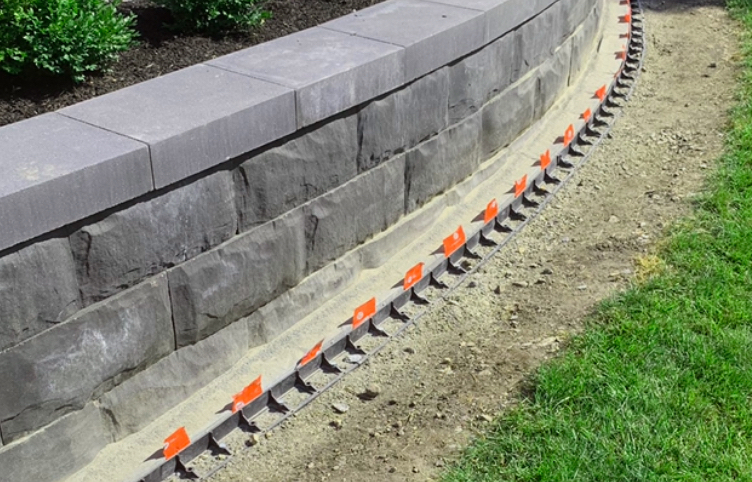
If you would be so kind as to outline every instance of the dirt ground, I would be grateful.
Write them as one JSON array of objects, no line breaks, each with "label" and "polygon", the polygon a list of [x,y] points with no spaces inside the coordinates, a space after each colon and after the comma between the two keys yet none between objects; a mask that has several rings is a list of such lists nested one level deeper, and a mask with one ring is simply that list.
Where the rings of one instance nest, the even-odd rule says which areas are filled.
[{"label": "dirt ground", "polygon": [[[495,414],[514,402],[524,378],[563,347],[568,338],[582,329],[583,319],[598,301],[629,285],[670,222],[689,212],[691,201],[721,151],[726,112],[732,104],[735,78],[738,72],[738,29],[718,2],[656,1],[645,4],[649,44],[645,68],[633,97],[612,134],[553,203],[510,244],[444,302],[362,368],[353,373],[251,449],[232,459],[226,468],[210,479],[214,482],[279,481],[433,481]],[[378,384],[381,393],[369,402],[357,397],[369,384]],[[344,403],[347,412],[338,414],[331,405]]]}]

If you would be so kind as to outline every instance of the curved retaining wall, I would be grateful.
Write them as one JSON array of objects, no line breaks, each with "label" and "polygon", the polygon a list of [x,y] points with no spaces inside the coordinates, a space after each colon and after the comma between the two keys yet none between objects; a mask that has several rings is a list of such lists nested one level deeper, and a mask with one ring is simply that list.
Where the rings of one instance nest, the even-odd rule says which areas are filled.
[{"label": "curved retaining wall", "polygon": [[[479,165],[543,115],[579,69],[596,36],[601,3],[595,0],[392,0],[313,28],[42,116],[0,128],[0,264],[0,481],[57,481],[86,464],[104,445],[133,433],[228,368],[250,348],[264,343],[297,321],[270,307],[305,278],[315,276],[344,254],[471,174]],[[326,286],[291,304],[317,303]]]}]

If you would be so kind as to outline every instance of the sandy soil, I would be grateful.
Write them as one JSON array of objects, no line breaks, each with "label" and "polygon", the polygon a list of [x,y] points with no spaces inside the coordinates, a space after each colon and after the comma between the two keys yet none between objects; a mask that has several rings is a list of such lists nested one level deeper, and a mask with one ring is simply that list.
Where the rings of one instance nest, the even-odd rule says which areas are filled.
[{"label": "sandy soil", "polygon": [[[645,4],[649,47],[645,68],[633,97],[611,135],[556,200],[509,245],[444,302],[436,306],[418,325],[274,432],[256,446],[233,458],[226,468],[210,479],[215,482],[273,481],[373,481],[434,480],[445,464],[449,464],[494,415],[515,402],[525,377],[566,345],[566,340],[583,328],[583,318],[599,301],[628,285],[650,261],[650,253],[670,222],[689,212],[692,200],[721,150],[727,109],[731,106],[738,67],[738,29],[717,1],[656,1]],[[369,402],[357,397],[370,383],[378,385],[381,393]],[[338,414],[331,405],[344,403],[347,412]]]}]

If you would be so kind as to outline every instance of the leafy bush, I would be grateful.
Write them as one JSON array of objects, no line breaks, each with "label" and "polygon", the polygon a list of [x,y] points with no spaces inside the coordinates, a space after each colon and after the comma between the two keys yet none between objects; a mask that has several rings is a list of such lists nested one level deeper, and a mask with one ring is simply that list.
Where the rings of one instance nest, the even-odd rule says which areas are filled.
[{"label": "leafy bush", "polygon": [[119,52],[129,49],[134,43],[135,32],[132,27],[135,17],[122,15],[116,10],[119,0],[108,2],[101,0],[0,0],[0,69],[12,74],[45,73],[70,77],[79,82],[84,79],[85,74],[103,70],[116,59]]},{"label": "leafy bush", "polygon": [[271,14],[260,6],[263,0],[156,0],[157,3],[169,9],[174,17],[175,22],[174,27],[178,30],[185,32],[207,33],[213,35],[245,29],[263,24],[266,19],[270,18]]}]

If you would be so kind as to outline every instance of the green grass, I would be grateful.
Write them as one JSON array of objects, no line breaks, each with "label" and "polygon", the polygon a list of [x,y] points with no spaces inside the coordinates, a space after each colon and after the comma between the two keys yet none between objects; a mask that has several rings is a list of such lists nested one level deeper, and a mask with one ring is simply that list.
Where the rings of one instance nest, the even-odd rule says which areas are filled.
[{"label": "green grass", "polygon": [[656,276],[602,305],[590,321],[589,329],[574,341],[564,355],[535,373],[530,394],[518,407],[498,418],[492,430],[474,443],[455,466],[442,476],[444,481],[752,481],[752,185],[752,0],[735,0],[728,5],[749,32],[744,46],[745,72],[740,81],[738,105],[731,114],[727,148],[691,218],[676,225],[660,254],[664,268]]}]

